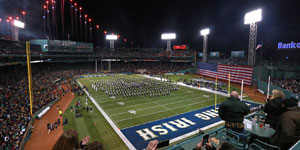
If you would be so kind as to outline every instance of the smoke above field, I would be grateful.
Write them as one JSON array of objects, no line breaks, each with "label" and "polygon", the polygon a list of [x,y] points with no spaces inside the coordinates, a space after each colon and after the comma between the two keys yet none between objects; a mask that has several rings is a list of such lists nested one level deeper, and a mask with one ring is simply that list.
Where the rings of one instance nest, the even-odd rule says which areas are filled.
[{"label": "smoke above field", "polygon": [[11,30],[11,24],[7,23],[6,20],[10,17],[12,17],[12,19],[16,19],[17,17],[22,21],[24,22],[24,16],[22,15],[22,11],[26,11],[25,20],[25,29],[21,29],[19,33],[20,37],[29,38],[37,38],[41,36],[41,28],[40,26],[42,22],[42,15],[43,9],[41,8],[42,2],[43,1],[35,0],[0,0],[0,17],[2,21],[0,23],[0,35],[5,36],[10,36]]}]

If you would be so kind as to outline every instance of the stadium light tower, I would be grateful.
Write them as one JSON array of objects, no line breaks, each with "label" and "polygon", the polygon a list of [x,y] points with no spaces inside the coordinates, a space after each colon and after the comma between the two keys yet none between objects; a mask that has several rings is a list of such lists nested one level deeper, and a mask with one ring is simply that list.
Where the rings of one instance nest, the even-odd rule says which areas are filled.
[{"label": "stadium light tower", "polygon": [[244,24],[250,24],[249,40],[248,55],[248,65],[252,65],[251,66],[255,65],[256,60],[255,59],[256,55],[255,46],[256,48],[257,31],[257,26],[256,22],[258,22],[262,20],[262,11],[261,9],[257,9],[257,10],[252,11],[245,14],[244,19]]},{"label": "stadium light tower", "polygon": [[200,35],[203,36],[203,60],[201,61],[206,62],[207,62],[207,47],[208,39],[208,35],[210,31],[207,27],[206,29],[202,29],[200,32]]},{"label": "stadium light tower", "polygon": [[25,26],[26,25],[22,22],[18,20],[14,20],[13,24],[14,26],[13,30],[14,28],[14,37],[17,42],[19,39],[19,28],[22,28],[22,30]]},{"label": "stadium light tower", "polygon": [[167,40],[167,47],[166,51],[171,51],[171,40],[176,39],[176,34],[174,33],[165,33],[161,35],[161,39],[163,40]]},{"label": "stadium light tower", "polygon": [[110,47],[111,51],[114,51],[114,41],[118,39],[118,36],[116,35],[110,34],[112,35],[106,35],[106,40],[109,40],[110,42]]}]

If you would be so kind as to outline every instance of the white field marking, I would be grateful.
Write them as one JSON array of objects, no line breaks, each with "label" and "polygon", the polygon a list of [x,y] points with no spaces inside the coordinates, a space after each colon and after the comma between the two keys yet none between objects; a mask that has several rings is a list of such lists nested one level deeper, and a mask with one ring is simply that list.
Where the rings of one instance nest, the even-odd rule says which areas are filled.
[{"label": "white field marking", "polygon": [[136,113],[136,111],[134,110],[130,110],[127,112],[131,113],[135,115]]},{"label": "white field marking", "polygon": [[[172,110],[168,108],[163,105],[161,105],[158,103],[154,101],[155,102],[151,102],[153,103],[161,107],[162,107],[167,110]],[[176,112],[175,111],[175,113],[176,113]]]},{"label": "white field marking", "polygon": [[[191,98],[187,100],[183,100],[177,101],[174,102],[161,105],[162,104],[154,103],[158,106],[153,106],[139,109],[135,110],[138,111],[145,110],[158,107],[166,106],[171,105],[176,103],[180,103],[180,102],[193,100],[201,97],[193,97],[195,98]],[[109,116],[114,116],[127,113],[128,112],[120,112],[122,113],[112,114]],[[168,110],[172,110],[171,109],[164,107],[162,107]],[[203,101],[201,102],[205,102],[207,101]]]},{"label": "white field marking", "polygon": [[118,105],[122,105],[122,107],[125,103],[121,101],[122,102],[117,102]]},{"label": "white field marking", "polygon": [[203,97],[211,97],[208,95],[203,95]]},{"label": "white field marking", "polygon": [[192,91],[187,91],[187,93],[195,93]]},{"label": "white field marking", "polygon": [[[143,99],[144,101],[147,100],[150,102],[140,104],[132,105],[127,105],[121,108],[124,108],[134,106],[144,105],[150,103],[164,101],[175,99],[181,99],[181,98],[190,96],[192,95],[185,95],[187,96],[177,97],[170,98],[168,99],[169,98],[163,99],[161,99],[156,101],[152,101],[148,99]],[[116,108],[106,109],[106,111],[112,111],[110,110],[120,109],[120,107]],[[103,104],[102,106],[104,107]]]},{"label": "white field marking", "polygon": [[[125,121],[128,120],[142,117],[150,115],[159,113],[167,111],[170,111],[168,110],[161,110],[163,111],[158,111],[156,112],[143,115],[135,117],[128,118],[119,120],[117,122]],[[196,102],[194,103],[190,103],[190,104],[177,107],[172,108],[171,110],[175,110],[175,109],[184,107],[197,104],[198,103],[200,102]],[[211,99],[206,101],[201,101],[203,104],[203,102],[207,102],[215,99]],[[201,105],[203,105],[202,103]]]}]

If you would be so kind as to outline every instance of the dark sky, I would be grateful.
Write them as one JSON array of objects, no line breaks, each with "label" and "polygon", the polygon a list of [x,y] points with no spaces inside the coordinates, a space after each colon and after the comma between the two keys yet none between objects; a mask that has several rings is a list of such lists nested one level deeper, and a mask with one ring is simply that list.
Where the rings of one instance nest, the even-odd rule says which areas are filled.
[{"label": "dark sky", "polygon": [[[248,46],[249,26],[243,24],[244,13],[261,7],[263,11],[263,21],[258,23],[258,43],[270,44],[275,47],[277,42],[286,42],[293,41],[300,42],[300,10],[297,1],[285,0],[190,0],[140,0],[136,1],[132,0],[74,0],[82,6],[85,12],[92,17],[94,25],[98,23],[101,27],[101,36],[104,37],[103,30],[120,34],[122,38],[126,37],[129,42],[133,42],[134,46],[145,47],[165,47],[167,43],[159,38],[162,32],[175,32],[177,35],[177,39],[173,41],[173,44],[189,44],[191,48],[201,50],[202,48],[202,38],[199,33],[200,29],[208,27],[211,31],[209,38],[209,51],[220,51],[247,50]],[[43,12],[42,5],[45,0],[0,0],[0,17],[17,14],[22,9],[28,10],[27,23],[27,33],[36,38],[41,38],[43,31],[43,22],[42,18]],[[66,20],[68,21],[69,9],[69,1],[66,1]],[[69,23],[66,23],[66,28],[70,29]],[[61,18],[56,17],[59,24]],[[117,42],[124,42],[121,39]]]}]

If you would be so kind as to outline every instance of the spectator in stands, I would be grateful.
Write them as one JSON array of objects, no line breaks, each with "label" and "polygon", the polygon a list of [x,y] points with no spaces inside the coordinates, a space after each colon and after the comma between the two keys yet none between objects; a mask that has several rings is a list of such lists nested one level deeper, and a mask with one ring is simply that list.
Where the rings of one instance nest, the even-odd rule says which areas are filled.
[{"label": "spectator in stands", "polygon": [[86,146],[89,141],[89,136],[85,137],[79,144],[78,136],[77,132],[75,130],[71,129],[62,134],[59,138],[55,144],[52,149],[55,150],[73,150],[83,148]]},{"label": "spectator in stands", "polygon": [[153,140],[149,142],[147,147],[146,150],[156,150],[157,148],[158,142],[159,144],[158,140]]},{"label": "spectator in stands", "polygon": [[267,115],[265,121],[266,124],[270,124],[270,127],[274,129],[276,129],[276,125],[279,118],[282,114],[284,111],[283,107],[282,106],[284,99],[285,96],[283,92],[279,90],[275,89],[272,91],[272,95],[271,100],[268,100],[268,99],[264,102],[266,103],[264,107],[264,112],[268,114]]},{"label": "spectator in stands", "polygon": [[[206,150],[216,150],[216,149],[212,144],[211,141],[211,139],[208,139],[208,143],[207,141],[206,145],[202,146],[203,144],[203,138],[200,143],[199,142],[193,150],[203,150],[204,147],[205,149]],[[237,150],[237,148],[230,144],[226,142],[223,142],[217,149],[217,150]]]},{"label": "spectator in stands", "polygon": [[284,80],[272,80],[272,85],[275,85],[279,87],[287,90],[288,91],[293,93],[297,95],[300,95],[300,79],[286,79]]},{"label": "spectator in stands", "polygon": [[98,142],[93,142],[88,144],[82,149],[85,150],[104,150],[104,147],[102,143]]},{"label": "spectator in stands", "polygon": [[250,113],[250,108],[244,103],[239,100],[239,96],[238,92],[234,91],[232,91],[229,98],[220,105],[219,108],[218,112],[221,119],[225,121],[225,127],[232,130],[236,132],[242,132],[244,129],[244,123],[243,125],[244,116]]},{"label": "spectator in stands", "polygon": [[285,111],[280,117],[277,124],[275,133],[270,139],[270,143],[274,145],[278,146],[283,150],[288,149],[294,144],[298,141],[300,140],[300,107],[298,107],[298,100],[294,99],[285,99],[283,103],[285,110]]}]

